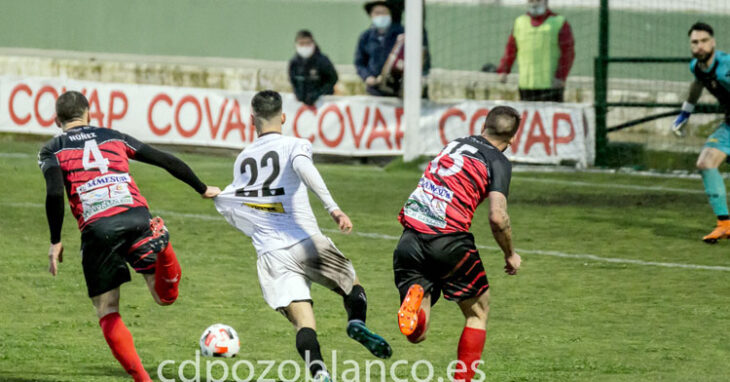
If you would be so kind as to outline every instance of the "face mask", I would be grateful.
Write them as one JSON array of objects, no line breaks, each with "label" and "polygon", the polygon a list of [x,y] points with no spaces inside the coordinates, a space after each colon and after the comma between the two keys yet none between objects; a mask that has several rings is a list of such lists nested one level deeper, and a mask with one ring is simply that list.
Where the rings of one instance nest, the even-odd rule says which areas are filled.
[{"label": "face mask", "polygon": [[296,47],[296,51],[299,56],[306,59],[312,56],[316,47],[313,45],[297,45]]},{"label": "face mask", "polygon": [[388,28],[391,24],[392,20],[390,15],[379,15],[381,16],[376,16],[372,18],[372,22],[374,26],[378,29],[384,29]]},{"label": "face mask", "polygon": [[543,3],[539,4],[531,5],[528,8],[528,13],[533,16],[539,16],[545,14],[547,9],[546,10],[546,5]]}]

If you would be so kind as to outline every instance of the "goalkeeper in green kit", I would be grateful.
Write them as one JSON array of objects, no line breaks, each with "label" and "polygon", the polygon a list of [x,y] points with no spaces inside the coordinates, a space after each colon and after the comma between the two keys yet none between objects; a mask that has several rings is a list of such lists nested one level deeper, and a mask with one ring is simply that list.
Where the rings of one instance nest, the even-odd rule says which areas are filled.
[{"label": "goalkeeper in green kit", "polygon": [[724,52],[716,50],[713,28],[707,24],[699,22],[690,27],[689,33],[690,47],[694,58],[690,65],[690,70],[696,78],[690,87],[689,95],[672,127],[673,132],[680,137],[684,135],[684,128],[704,88],[716,97],[725,112],[725,117],[723,122],[708,138],[697,160],[697,167],[701,172],[705,191],[709,198],[709,202],[717,218],[717,225],[714,230],[702,238],[706,243],[715,244],[720,239],[730,238],[730,220],[726,197],[726,189],[723,178],[718,169],[730,154],[730,55]]}]

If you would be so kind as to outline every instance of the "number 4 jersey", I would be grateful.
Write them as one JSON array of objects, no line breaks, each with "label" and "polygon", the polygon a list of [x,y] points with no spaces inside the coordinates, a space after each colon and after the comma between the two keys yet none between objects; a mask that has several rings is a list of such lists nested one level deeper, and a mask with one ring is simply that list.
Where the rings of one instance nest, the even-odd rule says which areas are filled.
[{"label": "number 4 jersey", "polygon": [[78,221],[79,228],[83,230],[86,225],[100,218],[111,216],[135,207],[147,207],[147,203],[129,173],[128,159],[134,159],[136,151],[144,144],[128,135],[110,129],[86,126],[71,129],[51,139],[39,152],[39,165],[44,173],[49,167],[58,166],[62,169],[64,183],[73,215]]},{"label": "number 4 jersey", "polygon": [[449,143],[428,165],[416,189],[412,192],[399,215],[399,220],[404,227],[428,234],[438,234],[469,231],[472,219],[477,206],[493,191],[499,192],[507,196],[511,177],[511,164],[501,151],[494,147],[483,136],[470,136],[457,139]]},{"label": "number 4 jersey", "polygon": [[[311,160],[312,154],[311,143],[305,139],[283,136],[277,133],[269,133],[262,135],[240,153],[233,167],[233,180],[215,200],[216,208],[230,224],[252,238],[253,244],[259,254],[274,250],[288,247],[320,232],[309,202],[307,187],[295,169],[295,160],[304,158],[313,170]],[[332,200],[330,209],[337,208]]]}]

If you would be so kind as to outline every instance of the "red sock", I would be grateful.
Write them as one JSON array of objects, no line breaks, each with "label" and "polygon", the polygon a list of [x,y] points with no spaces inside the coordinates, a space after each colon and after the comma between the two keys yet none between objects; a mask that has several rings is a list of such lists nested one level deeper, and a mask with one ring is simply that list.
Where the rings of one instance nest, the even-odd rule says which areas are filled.
[{"label": "red sock", "polygon": [[102,317],[99,322],[105,338],[114,356],[127,372],[133,377],[135,382],[141,381],[146,382],[151,380],[148,374],[144,369],[134,346],[133,339],[131,334],[123,322],[119,313],[115,312]]},{"label": "red sock", "polygon": [[486,336],[486,330],[465,327],[461,336],[458,347],[458,360],[463,362],[466,368],[466,372],[457,372],[453,375],[455,380],[461,382],[471,382],[477,368],[472,369],[472,365],[475,361],[480,360],[485,342]]},{"label": "red sock", "polygon": [[415,342],[425,332],[426,328],[426,317],[425,313],[423,309],[419,309],[418,316],[418,320],[416,328],[412,334],[406,337],[411,342]]},{"label": "red sock", "polygon": [[173,249],[171,243],[168,243],[167,247],[157,255],[155,277],[155,290],[162,301],[166,303],[172,303],[178,298],[178,286],[181,276],[181,269]]}]

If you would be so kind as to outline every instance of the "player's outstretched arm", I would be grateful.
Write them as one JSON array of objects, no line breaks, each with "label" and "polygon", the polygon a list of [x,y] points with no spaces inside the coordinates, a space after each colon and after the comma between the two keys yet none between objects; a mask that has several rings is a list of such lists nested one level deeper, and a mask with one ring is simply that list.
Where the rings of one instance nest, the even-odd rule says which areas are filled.
[{"label": "player's outstretched arm", "polygon": [[500,192],[492,191],[488,196],[490,201],[489,216],[490,226],[495,239],[504,253],[505,261],[505,272],[511,275],[515,275],[521,264],[521,258],[515,251],[512,241],[512,234],[510,218],[507,212],[507,203],[505,195]]},{"label": "player's outstretched arm", "polygon": [[689,93],[687,98],[687,102],[692,104],[696,104],[701,96],[703,91],[704,87],[699,81],[696,80],[691,83]]},{"label": "player's outstretched arm", "polygon": [[348,233],[352,230],[352,224],[348,216],[342,212],[332,197],[323,180],[320,174],[314,165],[312,159],[304,155],[299,155],[293,159],[292,164],[294,170],[308,189],[315,193],[338,226],[341,231]]},{"label": "player's outstretched arm", "polygon": [[58,269],[58,263],[63,261],[63,245],[61,241],[61,233],[64,215],[64,196],[63,175],[59,166],[51,166],[46,168],[43,173],[46,183],[46,213],[50,234],[50,245],[48,253],[49,259],[49,271],[53,276],[57,275]]},{"label": "player's outstretched arm", "polygon": [[683,103],[680,113],[673,123],[672,128],[672,132],[679,137],[685,136],[684,128],[688,122],[692,112],[694,111],[695,104],[698,102],[703,90],[703,85],[696,80],[691,83],[688,96],[687,101]]},{"label": "player's outstretched arm", "polygon": [[142,143],[136,151],[134,158],[142,162],[154,165],[165,169],[173,176],[189,185],[199,193],[204,198],[212,198],[218,195],[222,191],[217,187],[212,187],[206,186],[186,163],[172,154],[156,149],[153,147]]}]

